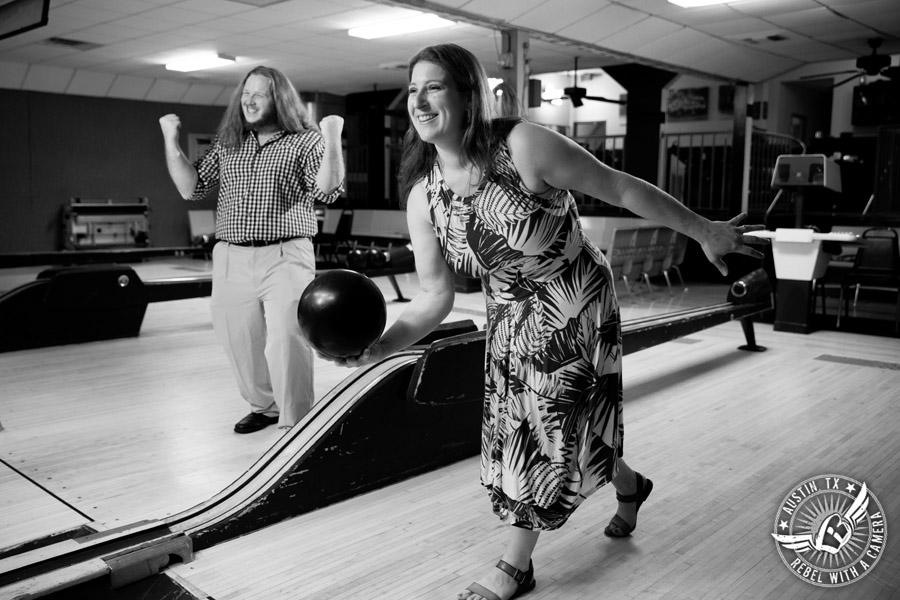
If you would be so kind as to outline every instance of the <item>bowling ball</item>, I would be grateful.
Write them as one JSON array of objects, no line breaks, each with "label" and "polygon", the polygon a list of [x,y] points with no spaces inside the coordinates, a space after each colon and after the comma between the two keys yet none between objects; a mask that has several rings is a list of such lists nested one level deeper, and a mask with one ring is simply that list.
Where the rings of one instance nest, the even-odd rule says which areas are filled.
[{"label": "bowling ball", "polygon": [[363,274],[348,269],[337,269],[325,272],[314,279],[301,294],[297,314],[300,327],[308,341],[320,354],[334,358],[344,358],[357,356],[379,339],[386,325],[386,305],[383,295],[375,283]]},{"label": "bowling ball", "polygon": [[367,258],[366,251],[358,248],[354,248],[348,252],[346,260],[347,260],[347,266],[354,270],[362,270],[367,268]]},{"label": "bowling ball", "polygon": [[370,248],[366,253],[368,267],[375,269],[384,268],[387,262],[387,254],[382,250],[375,248]]},{"label": "bowling ball", "polygon": [[414,256],[410,245],[391,248],[387,253],[387,262],[392,269],[408,269],[412,271],[415,265],[414,260]]}]

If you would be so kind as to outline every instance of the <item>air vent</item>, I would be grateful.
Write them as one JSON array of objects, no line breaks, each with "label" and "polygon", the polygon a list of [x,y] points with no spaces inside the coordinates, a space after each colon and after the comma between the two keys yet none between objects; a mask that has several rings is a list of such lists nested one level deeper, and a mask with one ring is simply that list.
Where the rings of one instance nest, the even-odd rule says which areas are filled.
[{"label": "air vent", "polygon": [[789,39],[788,36],[781,32],[763,32],[747,37],[740,38],[736,37],[731,39],[736,39],[741,42],[753,45],[767,44],[769,43],[785,41]]},{"label": "air vent", "polygon": [[94,43],[71,39],[58,37],[53,37],[44,41],[45,44],[66,47],[81,51],[92,50],[103,46],[103,44]]}]

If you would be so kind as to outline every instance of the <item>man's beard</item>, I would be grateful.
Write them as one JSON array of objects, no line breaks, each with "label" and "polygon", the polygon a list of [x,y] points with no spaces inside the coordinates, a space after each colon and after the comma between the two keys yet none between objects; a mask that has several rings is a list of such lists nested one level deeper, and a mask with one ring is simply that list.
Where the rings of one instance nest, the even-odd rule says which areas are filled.
[{"label": "man's beard", "polygon": [[244,123],[247,130],[256,131],[277,123],[277,120],[274,107],[268,107],[264,112],[260,113],[258,119],[252,123],[248,121],[242,110],[242,115],[244,118]]}]

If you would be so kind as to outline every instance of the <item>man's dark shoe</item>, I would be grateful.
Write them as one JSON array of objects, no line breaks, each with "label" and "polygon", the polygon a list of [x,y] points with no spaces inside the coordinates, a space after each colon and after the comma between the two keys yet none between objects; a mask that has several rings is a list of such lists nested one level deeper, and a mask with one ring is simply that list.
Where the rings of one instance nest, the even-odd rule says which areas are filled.
[{"label": "man's dark shoe", "polygon": [[234,431],[241,434],[250,433],[261,430],[270,425],[278,423],[278,416],[269,416],[259,413],[250,413],[234,425]]}]

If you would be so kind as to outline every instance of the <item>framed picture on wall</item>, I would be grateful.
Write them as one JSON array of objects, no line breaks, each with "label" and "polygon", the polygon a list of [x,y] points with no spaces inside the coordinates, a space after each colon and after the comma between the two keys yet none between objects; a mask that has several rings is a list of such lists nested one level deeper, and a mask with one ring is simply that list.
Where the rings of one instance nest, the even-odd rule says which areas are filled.
[{"label": "framed picture on wall", "polygon": [[193,163],[197,161],[209,148],[212,144],[215,137],[215,134],[201,134],[193,133],[188,135],[188,159]]},{"label": "framed picture on wall", "polygon": [[698,88],[686,88],[669,90],[667,101],[666,110],[667,117],[675,119],[690,120],[695,120],[704,118],[708,115],[709,95],[709,87],[700,87]]}]

